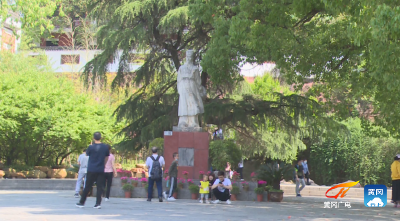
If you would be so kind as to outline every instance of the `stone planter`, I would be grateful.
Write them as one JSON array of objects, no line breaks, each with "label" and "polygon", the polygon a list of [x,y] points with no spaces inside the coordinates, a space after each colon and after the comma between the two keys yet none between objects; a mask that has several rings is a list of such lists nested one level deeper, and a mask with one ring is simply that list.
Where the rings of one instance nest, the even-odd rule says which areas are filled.
[{"label": "stone planter", "polygon": [[270,201],[270,196],[271,196],[270,192],[267,192],[267,201]]},{"label": "stone planter", "polygon": [[233,201],[237,201],[237,199],[236,194],[231,194],[230,200]]},{"label": "stone planter", "polygon": [[5,170],[4,168],[5,177],[8,178],[15,178],[16,174],[16,170],[11,168],[6,168]]},{"label": "stone planter", "polygon": [[271,192],[269,193],[270,197],[270,201],[273,202],[282,202],[283,198],[283,192]]},{"label": "stone planter", "polygon": [[131,198],[131,192],[125,192],[125,198]]},{"label": "stone planter", "polygon": [[196,200],[198,199],[198,194],[196,193],[191,193],[191,199]]},{"label": "stone planter", "polygon": [[138,182],[135,182],[131,184],[135,187],[138,187]]},{"label": "stone planter", "polygon": [[50,169],[47,174],[48,176],[48,177],[52,178],[56,178],[61,179],[66,178],[67,174],[66,169]]},{"label": "stone planter", "polygon": [[14,174],[16,175],[13,177],[18,178],[26,178],[26,175],[22,172],[18,172]]},{"label": "stone planter", "polygon": [[186,181],[188,178],[188,174],[184,174],[183,176]]},{"label": "stone planter", "polygon": [[49,172],[50,168],[45,166],[36,166],[35,165],[34,170],[39,170],[47,174]]},{"label": "stone planter", "polygon": [[66,178],[75,179],[79,178],[78,177],[78,174],[74,172],[70,171],[68,171],[67,174]]},{"label": "stone planter", "polygon": [[257,194],[257,200],[258,202],[262,202],[263,200],[263,195],[261,194]]},{"label": "stone planter", "polygon": [[176,200],[178,198],[178,194],[179,193],[175,192],[174,191],[173,196]]}]

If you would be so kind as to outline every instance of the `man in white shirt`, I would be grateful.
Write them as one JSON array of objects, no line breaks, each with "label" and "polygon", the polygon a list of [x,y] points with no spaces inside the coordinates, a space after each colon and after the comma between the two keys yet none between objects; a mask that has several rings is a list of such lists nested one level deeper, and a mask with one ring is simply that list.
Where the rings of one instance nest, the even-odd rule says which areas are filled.
[{"label": "man in white shirt", "polygon": [[148,197],[147,201],[151,202],[152,195],[153,191],[154,182],[156,182],[158,193],[159,202],[163,202],[162,195],[162,168],[165,167],[165,162],[163,157],[158,155],[157,152],[158,152],[158,148],[156,147],[152,147],[152,156],[148,157],[146,161],[146,165],[148,169],[149,176],[148,183],[149,184],[148,189]]},{"label": "man in white shirt", "polygon": [[220,202],[221,201],[226,201],[227,204],[231,204],[230,199],[230,190],[232,190],[232,185],[230,179],[226,178],[225,179],[225,175],[224,171],[219,171],[218,174],[218,179],[216,179],[212,187],[213,193],[216,199],[213,203],[216,204]]},{"label": "man in white shirt", "polygon": [[86,181],[87,168],[88,162],[88,158],[89,158],[86,154],[86,149],[85,149],[78,159],[78,164],[80,167],[78,174],[78,178],[76,184],[75,194],[75,198],[80,198],[80,197],[79,193],[82,181],[84,179],[83,187],[85,187]]}]

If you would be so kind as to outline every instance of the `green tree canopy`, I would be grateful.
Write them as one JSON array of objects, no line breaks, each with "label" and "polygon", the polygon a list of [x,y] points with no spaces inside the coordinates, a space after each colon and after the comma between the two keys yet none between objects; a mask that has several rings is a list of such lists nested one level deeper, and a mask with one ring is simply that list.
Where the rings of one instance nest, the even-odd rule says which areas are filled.
[{"label": "green tree canopy", "polygon": [[324,84],[313,96],[325,95],[326,103],[326,110],[338,112],[339,119],[352,116],[350,109],[357,105],[374,111],[375,123],[382,125],[392,134],[398,134],[400,118],[399,104],[400,96],[399,86],[400,78],[398,74],[400,46],[398,26],[398,19],[400,15],[400,8],[396,1],[361,0],[341,1],[311,0],[287,0],[283,1],[265,0],[256,1],[248,0],[217,1],[193,0],[193,5],[190,9],[191,18],[212,25],[213,29],[207,51],[201,61],[205,70],[212,76],[218,73],[221,78],[227,78],[229,73],[234,73],[240,63],[244,61],[261,63],[267,61],[274,61],[282,74],[289,83],[303,84],[305,78],[313,77],[316,82]]},{"label": "green tree canopy", "polygon": [[4,52],[0,57],[0,160],[4,161],[6,165],[17,164],[23,164],[31,166],[38,165],[55,165],[62,164],[66,157],[73,153],[79,153],[89,145],[94,131],[100,131],[103,135],[104,142],[112,144],[116,130],[115,120],[112,116],[112,111],[106,106],[95,104],[88,96],[75,93],[73,84],[67,78],[57,77],[52,72],[47,70],[45,64],[39,67],[40,61],[23,55],[12,55]]},{"label": "green tree canopy", "polygon": [[[109,60],[122,50],[117,75],[113,82],[114,87],[133,83],[142,87],[117,109],[118,119],[128,119],[129,125],[121,132],[131,137],[123,141],[120,146],[137,149],[141,148],[154,138],[161,137],[164,130],[170,130],[177,122],[177,112],[178,96],[176,88],[176,72],[184,60],[184,52],[188,49],[195,49],[196,60],[202,64],[203,70],[201,74],[202,85],[207,87],[208,96],[205,102],[205,112],[202,118],[202,124],[228,125],[253,138],[258,134],[252,132],[256,128],[263,128],[274,127],[278,131],[292,131],[292,135],[299,129],[299,120],[302,119],[310,128],[318,125],[329,126],[333,129],[333,125],[323,118],[324,112],[320,111],[319,105],[315,101],[293,94],[286,96],[280,94],[275,100],[266,100],[252,94],[241,94],[236,97],[229,96],[243,79],[239,74],[238,70],[240,59],[235,58],[238,54],[236,48],[232,47],[223,36],[229,36],[226,29],[221,28],[216,24],[227,24],[223,18],[213,23],[212,16],[208,10],[209,3],[205,1],[176,1],[154,0],[111,1],[101,0],[93,3],[89,9],[101,26],[97,34],[99,47],[105,51],[87,64],[83,77],[86,83],[90,79],[105,78],[107,73]],[[130,70],[131,53],[135,51],[146,51],[147,55],[144,63],[139,70]],[[227,20],[234,15],[235,3],[218,9],[226,14]],[[208,21],[204,16],[209,16]],[[244,128],[254,128],[249,130]]]}]

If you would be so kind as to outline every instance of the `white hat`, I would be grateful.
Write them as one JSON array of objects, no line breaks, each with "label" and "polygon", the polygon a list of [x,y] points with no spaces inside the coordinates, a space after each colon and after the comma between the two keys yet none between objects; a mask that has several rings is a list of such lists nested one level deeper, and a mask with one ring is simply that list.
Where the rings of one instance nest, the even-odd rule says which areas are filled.
[{"label": "white hat", "polygon": [[397,154],[396,157],[398,157],[400,160],[400,154]]}]

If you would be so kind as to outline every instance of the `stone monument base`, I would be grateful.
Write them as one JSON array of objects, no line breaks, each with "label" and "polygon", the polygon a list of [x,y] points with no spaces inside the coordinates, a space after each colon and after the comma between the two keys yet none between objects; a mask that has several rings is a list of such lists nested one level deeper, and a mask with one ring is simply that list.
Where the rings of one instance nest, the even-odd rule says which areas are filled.
[{"label": "stone monument base", "polygon": [[209,149],[209,134],[206,132],[179,132],[175,131],[171,133],[165,133],[164,138],[164,157],[166,164],[166,169],[168,170],[173,160],[173,153],[179,153],[178,170],[178,178],[184,178],[182,172],[187,170],[189,179],[199,179],[200,171],[204,171],[205,173],[208,171]]},{"label": "stone monument base", "polygon": [[186,127],[182,128],[184,127],[173,126],[173,131],[180,132],[203,132],[203,129],[200,127]]}]

